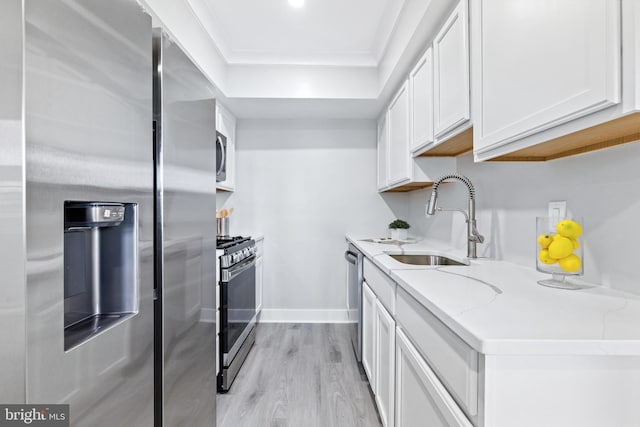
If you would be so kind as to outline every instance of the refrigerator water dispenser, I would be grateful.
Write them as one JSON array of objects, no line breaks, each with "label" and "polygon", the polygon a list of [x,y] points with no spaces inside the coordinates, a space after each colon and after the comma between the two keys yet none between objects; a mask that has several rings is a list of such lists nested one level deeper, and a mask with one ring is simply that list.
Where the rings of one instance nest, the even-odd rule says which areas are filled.
[{"label": "refrigerator water dispenser", "polygon": [[138,254],[137,245],[137,205],[132,203],[94,202],[67,201],[64,205],[64,345],[65,351],[71,350],[91,338],[136,314],[138,310],[137,277]]}]

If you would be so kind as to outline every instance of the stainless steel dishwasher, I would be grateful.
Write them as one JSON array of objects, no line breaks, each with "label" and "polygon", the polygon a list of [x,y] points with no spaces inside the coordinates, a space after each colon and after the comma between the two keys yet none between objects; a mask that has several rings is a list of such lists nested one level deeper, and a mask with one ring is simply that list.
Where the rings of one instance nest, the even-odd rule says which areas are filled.
[{"label": "stainless steel dishwasher", "polygon": [[356,358],[359,364],[362,362],[362,296],[363,270],[363,255],[353,244],[349,243],[348,249],[345,253],[345,258],[348,263],[347,303],[348,307],[348,313],[350,324],[350,334]]}]

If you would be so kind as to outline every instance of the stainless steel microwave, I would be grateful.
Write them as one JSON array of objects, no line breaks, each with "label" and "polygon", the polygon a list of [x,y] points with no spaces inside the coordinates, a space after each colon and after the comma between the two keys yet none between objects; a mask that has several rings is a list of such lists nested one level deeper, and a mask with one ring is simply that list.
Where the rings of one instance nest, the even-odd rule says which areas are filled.
[{"label": "stainless steel microwave", "polygon": [[219,132],[216,132],[216,182],[222,182],[226,180],[227,148],[227,140],[225,136]]}]

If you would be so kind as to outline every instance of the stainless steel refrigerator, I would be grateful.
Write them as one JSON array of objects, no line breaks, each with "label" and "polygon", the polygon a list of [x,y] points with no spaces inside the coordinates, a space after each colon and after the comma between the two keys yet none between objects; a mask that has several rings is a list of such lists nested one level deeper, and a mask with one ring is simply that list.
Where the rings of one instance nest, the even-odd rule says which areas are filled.
[{"label": "stainless steel refrigerator", "polygon": [[157,408],[163,411],[155,414],[162,418],[165,426],[215,426],[216,356],[216,303],[215,299],[216,269],[215,181],[216,177],[215,148],[216,137],[214,88],[175,42],[157,28],[154,32],[154,123],[156,142],[156,184],[157,240],[162,243],[158,255],[158,298],[155,311],[164,321],[156,326],[156,376],[163,375]]},{"label": "stainless steel refrigerator", "polygon": [[[2,291],[0,298],[0,404],[70,404],[71,426],[215,425],[215,323],[213,293],[215,286],[215,224],[215,127],[210,85],[202,87],[199,102],[207,98],[207,110],[199,115],[189,107],[196,89],[188,67],[175,62],[176,85],[166,84],[161,158],[155,156],[153,121],[153,37],[150,18],[134,0],[3,0],[0,4],[0,226],[0,264]],[[205,114],[210,114],[207,130],[202,129]]]}]

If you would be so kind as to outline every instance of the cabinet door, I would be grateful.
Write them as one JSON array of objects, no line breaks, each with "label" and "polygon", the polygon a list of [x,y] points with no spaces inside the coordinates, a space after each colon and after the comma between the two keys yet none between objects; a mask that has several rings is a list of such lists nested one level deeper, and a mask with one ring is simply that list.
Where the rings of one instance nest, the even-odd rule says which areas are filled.
[{"label": "cabinet door", "polygon": [[399,328],[396,329],[396,427],[471,427],[472,425],[418,352]]},{"label": "cabinet door", "polygon": [[410,74],[409,79],[409,83],[411,107],[411,144],[410,149],[413,152],[429,143],[433,142],[433,104],[434,100],[433,89],[433,52],[432,48],[428,48],[425,54],[418,62]]},{"label": "cabinet door", "polygon": [[388,131],[388,184],[393,185],[401,182],[410,180],[412,178],[411,161],[409,146],[409,102],[408,81],[405,82],[392,101],[388,109],[387,121]]},{"label": "cabinet door", "polygon": [[496,147],[610,106],[620,101],[620,2],[607,0],[560,1],[553,0],[481,0],[474,11],[473,22],[474,57],[474,75],[478,84],[474,92],[474,108],[479,114],[474,121],[474,147],[475,151]]},{"label": "cabinet door", "polygon": [[383,115],[378,122],[377,131],[377,165],[378,163],[377,172],[377,181],[378,189],[381,190],[387,186],[387,164],[388,160],[387,145],[387,126],[386,115]]},{"label": "cabinet door", "polygon": [[391,427],[394,425],[395,371],[395,322],[393,318],[379,301],[376,301],[376,360],[375,364],[376,370],[375,378],[376,376],[375,398],[383,425],[386,427]]},{"label": "cabinet door", "polygon": [[433,44],[434,56],[434,124],[436,137],[441,138],[470,120],[470,92],[468,20],[468,7],[467,0],[462,0],[449,17],[434,40]]},{"label": "cabinet door", "polygon": [[263,257],[261,256],[256,259],[255,268],[255,272],[256,276],[255,280],[256,288],[256,310],[258,314],[262,310],[263,291]]},{"label": "cabinet door", "polygon": [[376,388],[375,369],[376,329],[376,299],[375,295],[365,281],[363,284],[363,303],[362,311],[363,323],[362,328],[363,340],[362,361],[363,367],[371,385],[371,389],[375,392]]}]

